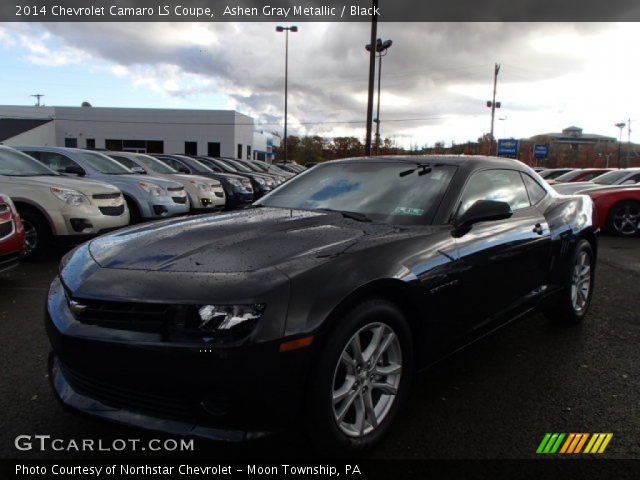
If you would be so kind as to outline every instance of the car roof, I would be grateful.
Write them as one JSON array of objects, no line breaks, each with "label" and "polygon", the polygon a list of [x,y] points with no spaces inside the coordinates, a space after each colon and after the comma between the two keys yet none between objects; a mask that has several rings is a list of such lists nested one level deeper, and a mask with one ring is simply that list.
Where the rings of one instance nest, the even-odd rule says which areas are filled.
[{"label": "car roof", "polygon": [[424,163],[435,163],[460,167],[464,167],[470,170],[476,170],[490,168],[503,168],[516,169],[524,171],[532,171],[532,169],[521,161],[513,159],[487,156],[443,155],[390,155],[388,156],[366,157],[354,157],[326,162],[322,162],[322,164],[336,163],[345,162],[346,163],[366,161],[387,161],[400,162],[409,164]]}]

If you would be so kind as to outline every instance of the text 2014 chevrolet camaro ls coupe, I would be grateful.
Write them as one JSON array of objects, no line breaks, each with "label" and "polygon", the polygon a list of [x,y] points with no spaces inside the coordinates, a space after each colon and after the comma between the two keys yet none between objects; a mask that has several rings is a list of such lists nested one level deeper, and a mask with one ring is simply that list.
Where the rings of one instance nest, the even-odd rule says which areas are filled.
[{"label": "text 2014 chevrolet camaro ls coupe", "polygon": [[592,294],[597,245],[596,230],[592,224],[592,201],[586,196],[559,196],[525,165],[504,158],[425,157],[354,159],[323,163],[295,177],[244,211],[135,226],[96,239],[67,255],[49,293],[46,323],[53,348],[50,364],[53,387],[66,406],[109,420],[177,434],[232,440],[253,438],[295,422],[306,425],[314,440],[346,449],[369,447],[383,436],[402,405],[413,372],[529,311],[541,309],[558,321],[579,322],[587,312]]}]

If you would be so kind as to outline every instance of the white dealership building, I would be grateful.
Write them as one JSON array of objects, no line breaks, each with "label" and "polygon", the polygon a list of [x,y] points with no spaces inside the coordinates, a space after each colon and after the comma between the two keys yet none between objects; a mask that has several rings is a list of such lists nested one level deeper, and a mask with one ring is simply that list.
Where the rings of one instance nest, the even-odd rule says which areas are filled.
[{"label": "white dealership building", "polygon": [[271,135],[255,131],[253,118],[232,110],[187,110],[169,109],[92,107],[88,105],[80,107],[17,106],[0,106],[0,142],[7,145],[19,145],[60,146],[146,153],[179,153],[240,158],[270,159],[271,149],[275,144]]}]

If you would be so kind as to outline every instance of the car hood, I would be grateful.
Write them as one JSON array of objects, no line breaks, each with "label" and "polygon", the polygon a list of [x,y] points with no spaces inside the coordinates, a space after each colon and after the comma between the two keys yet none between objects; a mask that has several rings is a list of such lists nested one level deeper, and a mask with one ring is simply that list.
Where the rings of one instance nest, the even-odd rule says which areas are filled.
[{"label": "car hood", "polygon": [[351,247],[363,237],[379,236],[394,230],[391,226],[360,222],[344,218],[340,214],[262,207],[227,214],[156,222],[123,230],[97,238],[89,244],[90,254],[102,268],[110,268],[157,271],[227,273],[251,272],[280,265],[290,260],[307,256],[314,258],[328,258]]},{"label": "car hood", "polygon": [[0,177],[10,179],[12,183],[25,185],[33,187],[39,186],[47,188],[56,187],[54,186],[73,189],[87,195],[91,195],[99,193],[112,193],[121,191],[114,186],[105,182],[98,180],[91,180],[83,178],[61,176],[40,176],[18,177]]},{"label": "car hood", "polygon": [[171,174],[170,178],[183,184],[185,183],[189,183],[192,181],[203,183],[208,185],[212,185],[219,186],[220,182],[214,179],[202,176],[197,175],[181,174]]}]

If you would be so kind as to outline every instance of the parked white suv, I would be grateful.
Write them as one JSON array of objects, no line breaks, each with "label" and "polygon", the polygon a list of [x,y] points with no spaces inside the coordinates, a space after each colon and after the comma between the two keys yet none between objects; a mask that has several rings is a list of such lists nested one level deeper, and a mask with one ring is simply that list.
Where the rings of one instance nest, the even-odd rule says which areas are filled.
[{"label": "parked white suv", "polygon": [[129,223],[129,212],[119,189],[105,182],[83,180],[60,175],[29,156],[9,147],[0,145],[0,190],[12,199],[24,225],[28,253],[35,256],[41,256],[51,249],[53,245],[73,245],[98,234],[122,227]]}]

